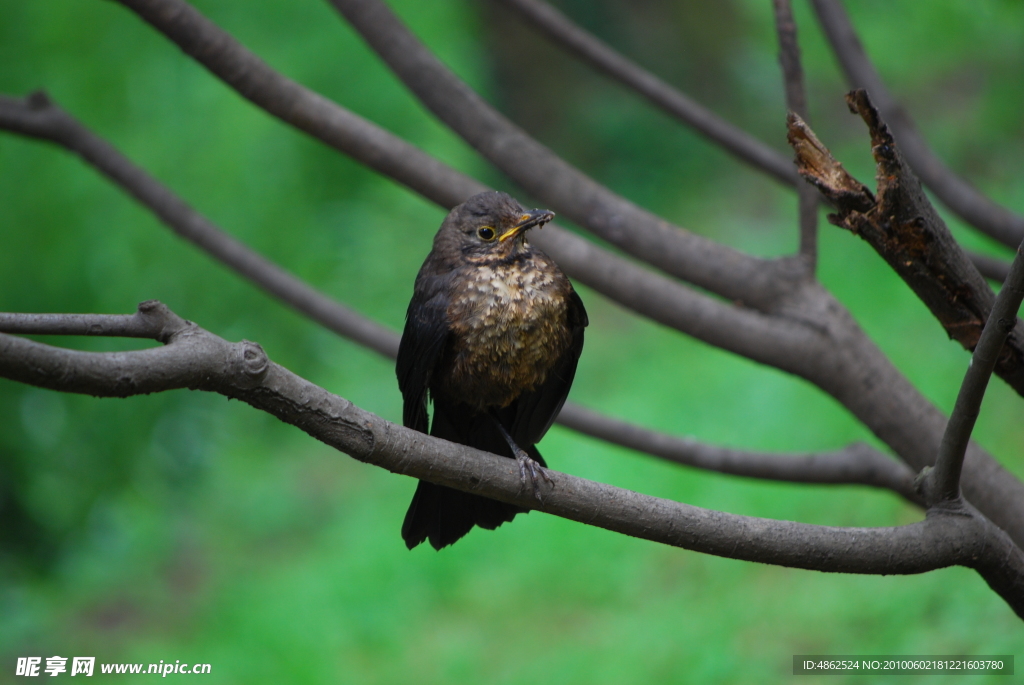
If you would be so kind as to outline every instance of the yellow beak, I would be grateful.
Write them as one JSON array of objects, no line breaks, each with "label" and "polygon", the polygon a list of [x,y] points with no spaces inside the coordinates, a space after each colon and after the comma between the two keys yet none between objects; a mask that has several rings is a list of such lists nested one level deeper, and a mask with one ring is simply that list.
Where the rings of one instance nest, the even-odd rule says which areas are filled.
[{"label": "yellow beak", "polygon": [[541,227],[552,220],[555,214],[549,210],[534,209],[527,212],[522,215],[518,223],[499,236],[499,242],[503,242],[518,235],[520,233],[535,226]]}]

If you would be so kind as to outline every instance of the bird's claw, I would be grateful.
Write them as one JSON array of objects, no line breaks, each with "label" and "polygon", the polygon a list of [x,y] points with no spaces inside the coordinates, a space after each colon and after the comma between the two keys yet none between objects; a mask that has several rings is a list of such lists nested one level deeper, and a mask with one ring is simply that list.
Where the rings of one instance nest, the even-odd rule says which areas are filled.
[{"label": "bird's claw", "polygon": [[554,482],[548,474],[546,469],[533,459],[524,451],[520,449],[516,451],[516,458],[519,465],[522,487],[525,488],[528,482],[531,484],[534,496],[538,501],[543,502],[538,476],[554,488]]}]

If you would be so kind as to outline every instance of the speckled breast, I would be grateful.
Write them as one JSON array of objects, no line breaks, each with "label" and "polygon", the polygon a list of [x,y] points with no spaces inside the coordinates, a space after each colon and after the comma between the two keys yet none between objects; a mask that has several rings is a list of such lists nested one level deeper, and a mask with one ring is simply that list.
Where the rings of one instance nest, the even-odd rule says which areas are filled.
[{"label": "speckled breast", "polygon": [[524,392],[534,389],[546,379],[548,373],[571,343],[570,332],[566,324],[567,300],[571,287],[565,275],[546,256],[536,255],[509,263],[474,264],[467,278],[458,279],[448,311],[453,337],[446,361],[451,373],[440,376],[447,379],[444,390],[450,397],[481,409],[507,406]]}]

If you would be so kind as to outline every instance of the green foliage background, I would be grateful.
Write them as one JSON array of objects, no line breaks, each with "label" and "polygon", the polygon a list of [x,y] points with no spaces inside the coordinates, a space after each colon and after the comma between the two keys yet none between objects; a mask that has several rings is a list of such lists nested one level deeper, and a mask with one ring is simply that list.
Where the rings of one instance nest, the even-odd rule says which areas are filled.
[{"label": "green foliage background", "polygon": [[[535,513],[491,533],[475,532],[448,551],[405,550],[398,532],[414,482],[349,459],[244,405],[185,391],[120,400],[61,395],[0,380],[0,682],[12,682],[16,656],[94,655],[98,662],[205,662],[213,665],[209,683],[517,683],[778,682],[788,679],[793,654],[1020,654],[1022,624],[973,572],[956,568],[914,577],[837,576],[753,565],[671,549]],[[398,330],[415,274],[444,212],[254,109],[115,2],[0,0],[0,91],[21,95],[38,87],[234,235],[338,299]],[[292,313],[186,244],[79,160],[49,145],[2,134],[0,141],[0,311],[125,313],[152,297],[224,338],[258,340],[278,363],[388,419],[401,420],[391,364]],[[780,255],[796,247],[794,198],[539,39],[486,0],[394,0],[396,11],[467,81],[550,146],[611,187],[694,231],[757,254]],[[801,381],[718,351],[638,318],[582,288],[592,320],[573,400],[649,426],[713,443],[774,450],[819,450],[873,438],[834,401]],[[870,53],[944,159],[1000,202],[1023,210],[1024,6],[1007,0],[909,2],[850,1],[848,5]],[[603,2],[564,1],[561,5],[593,31],[779,149],[784,149],[784,111],[768,0]],[[419,106],[324,2],[205,0],[196,6],[283,72],[490,184],[517,191]],[[868,490],[759,483],[683,469],[554,428],[542,446],[554,469],[723,511],[835,525],[884,526],[916,521],[921,514],[892,495]],[[898,366],[938,405],[949,410],[968,359],[866,245],[826,224],[822,228],[821,276]],[[852,172],[869,183],[873,173],[864,126],[844,110],[845,87],[804,2],[796,3],[816,129]],[[1022,399],[995,381],[975,435],[1018,477],[1024,477]],[[46,340],[90,350],[131,349],[132,340]],[[967,245],[994,254],[1007,252],[950,222]]]}]

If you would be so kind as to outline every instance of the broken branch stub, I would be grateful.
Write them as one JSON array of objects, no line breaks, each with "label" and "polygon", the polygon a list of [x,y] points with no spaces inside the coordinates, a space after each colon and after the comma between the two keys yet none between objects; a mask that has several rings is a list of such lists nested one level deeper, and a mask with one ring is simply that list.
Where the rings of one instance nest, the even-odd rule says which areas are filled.
[{"label": "broken branch stub", "polygon": [[[788,120],[788,139],[795,152],[798,172],[816,187],[838,211],[828,217],[830,222],[863,238],[878,252],[926,305],[951,337],[968,350],[974,350],[995,300],[994,293],[959,245],[924,193],[920,181],[905,162],[888,127],[882,120],[864,90],[855,90],[846,95],[849,108],[866,122],[871,135],[877,186],[875,193],[848,174],[803,121],[791,114]],[[995,372],[1020,394],[1024,395],[1024,323],[1018,320],[999,357]]]}]

